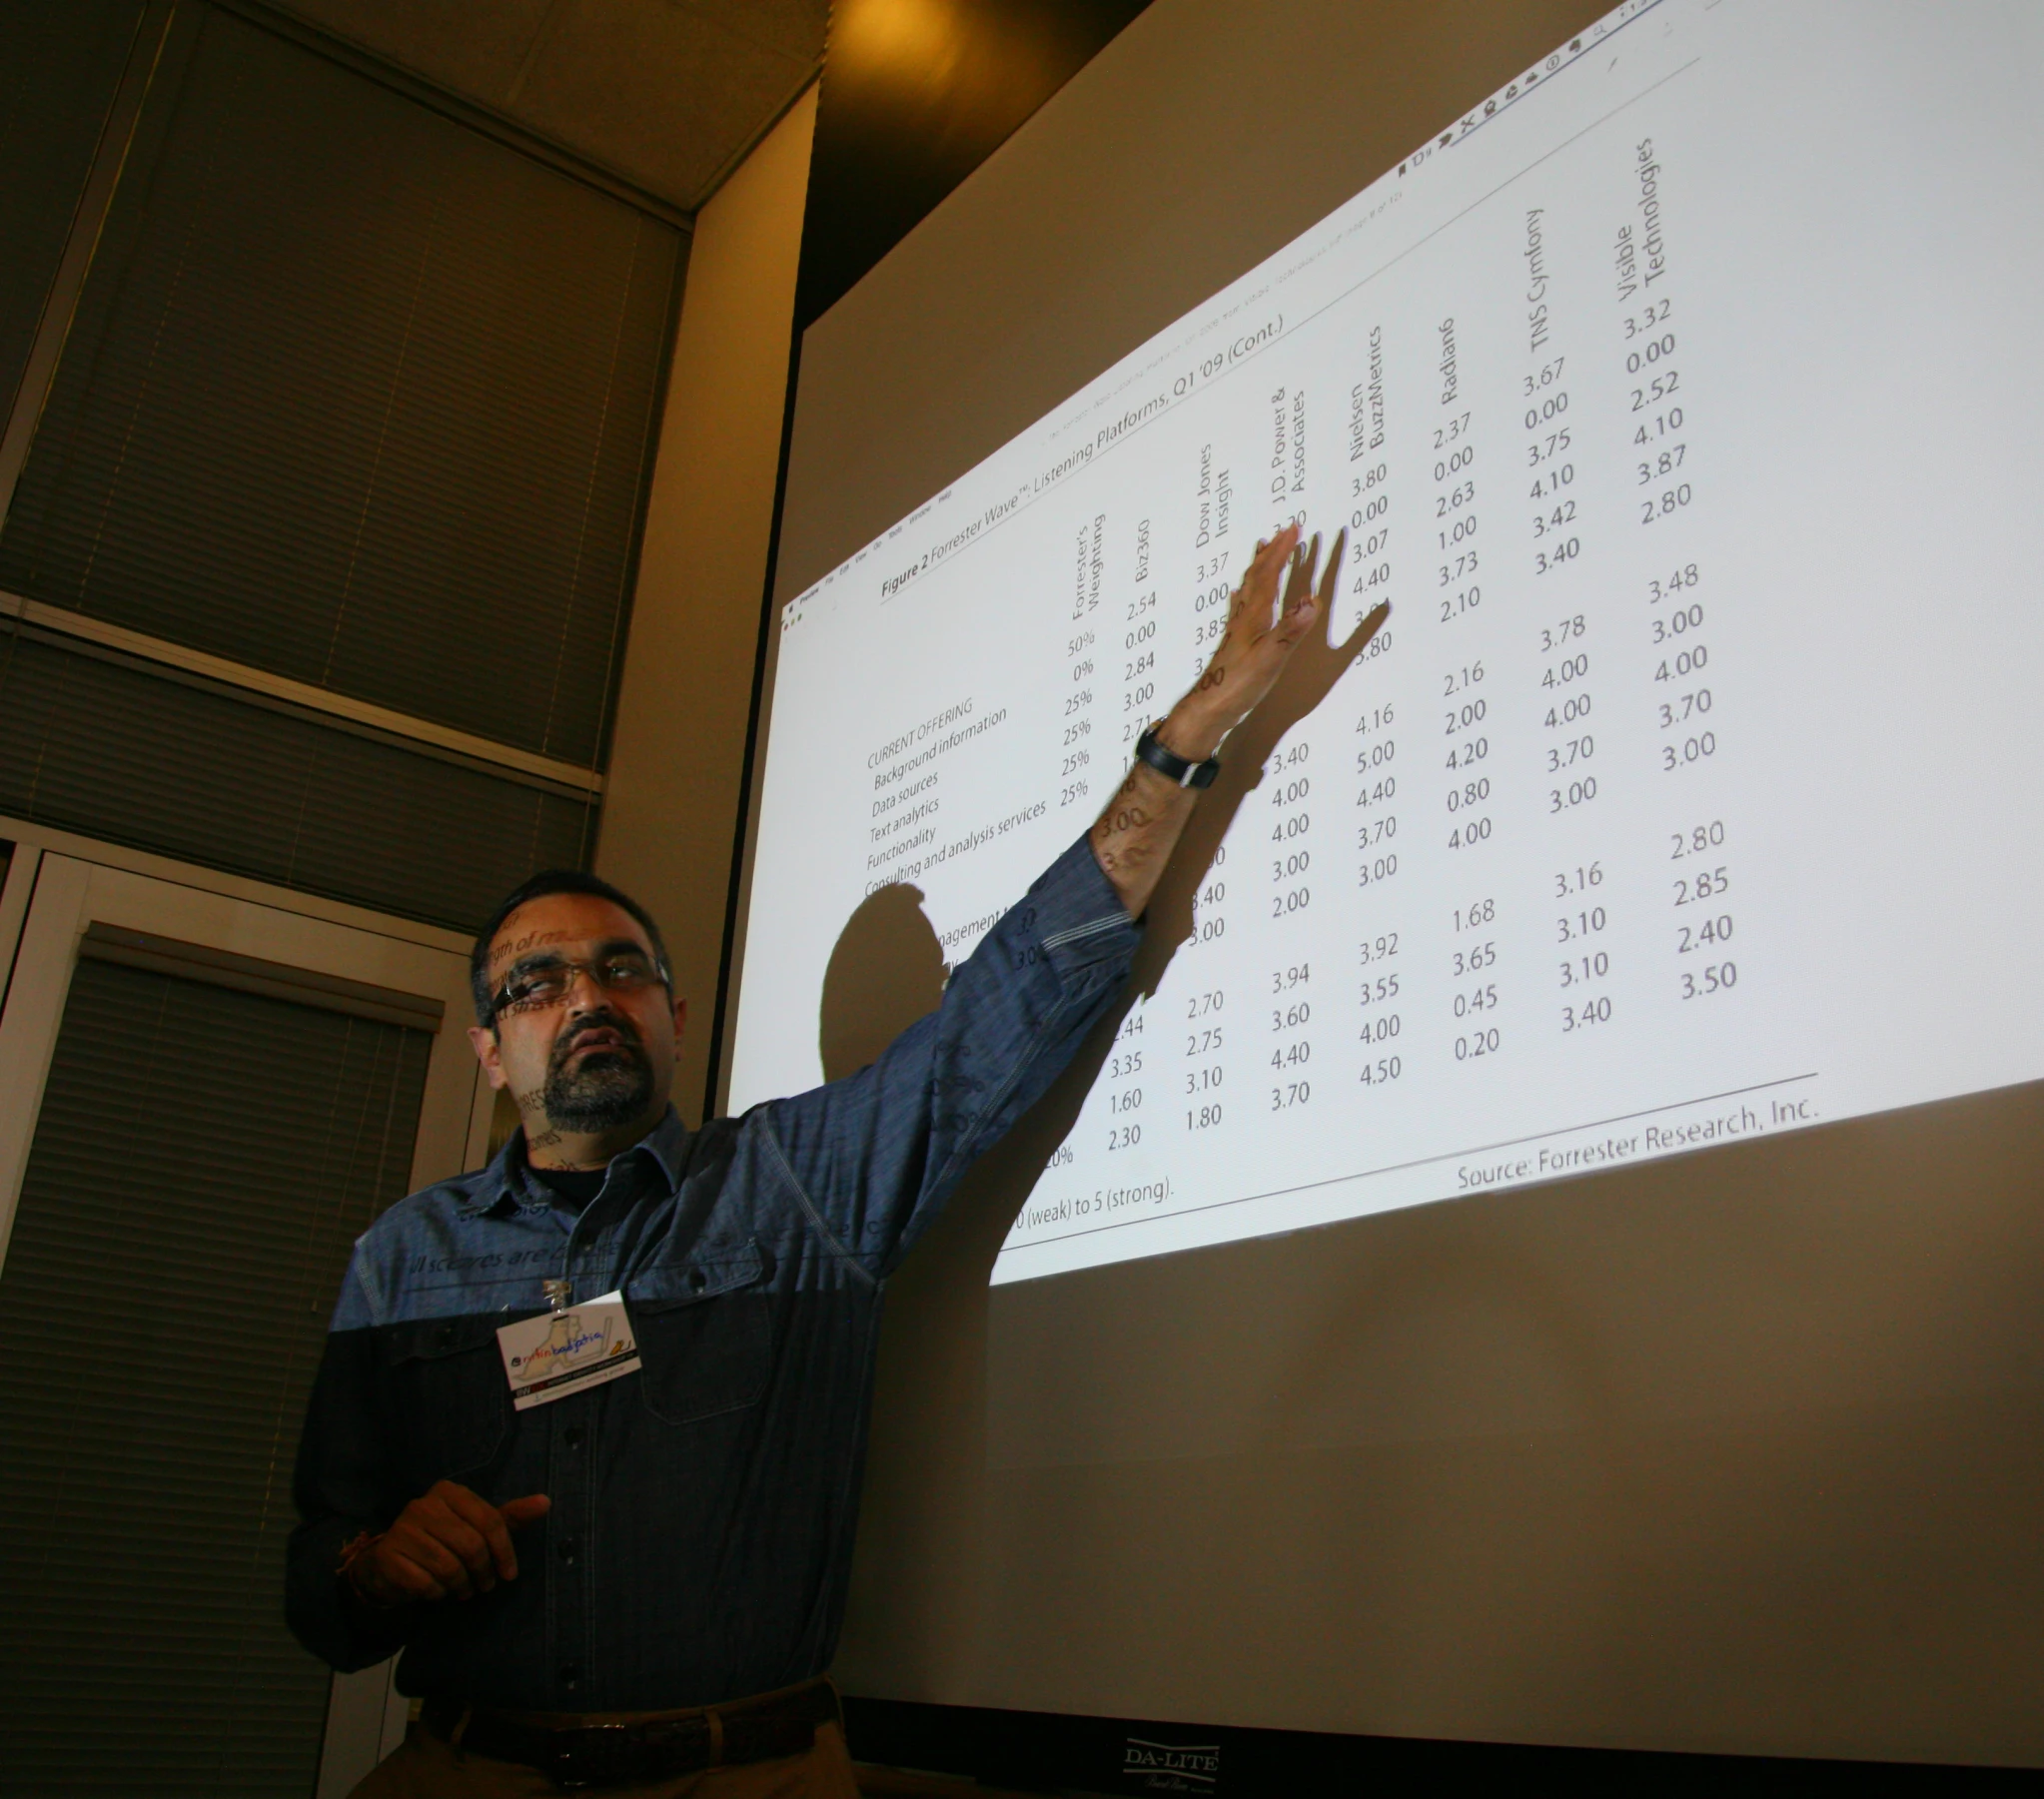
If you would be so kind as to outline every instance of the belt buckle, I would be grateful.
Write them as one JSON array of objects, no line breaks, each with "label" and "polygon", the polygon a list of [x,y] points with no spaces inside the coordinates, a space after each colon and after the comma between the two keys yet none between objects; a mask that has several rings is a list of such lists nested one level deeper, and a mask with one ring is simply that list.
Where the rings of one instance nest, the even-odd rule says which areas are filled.
[{"label": "belt buckle", "polygon": [[563,1791],[581,1791],[602,1786],[628,1784],[639,1776],[637,1746],[625,1724],[587,1725],[561,1734],[573,1736],[573,1742],[560,1744],[551,1751],[544,1772]]}]

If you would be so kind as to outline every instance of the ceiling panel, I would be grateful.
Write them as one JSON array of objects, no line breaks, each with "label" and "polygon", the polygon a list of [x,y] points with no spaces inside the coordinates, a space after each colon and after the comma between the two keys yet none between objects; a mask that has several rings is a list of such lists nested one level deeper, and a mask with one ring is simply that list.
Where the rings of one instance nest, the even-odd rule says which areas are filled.
[{"label": "ceiling panel", "polygon": [[690,211],[820,66],[829,0],[286,0],[281,9],[593,162],[680,208]]},{"label": "ceiling panel", "polygon": [[511,104],[520,120],[551,139],[590,147],[607,165],[680,204],[690,204],[766,121],[776,114],[814,67],[813,58],[793,57],[708,16],[709,9],[661,0],[554,0],[539,47]]},{"label": "ceiling panel", "polygon": [[513,85],[549,7],[549,0],[290,0],[282,8],[466,98],[499,104]]}]

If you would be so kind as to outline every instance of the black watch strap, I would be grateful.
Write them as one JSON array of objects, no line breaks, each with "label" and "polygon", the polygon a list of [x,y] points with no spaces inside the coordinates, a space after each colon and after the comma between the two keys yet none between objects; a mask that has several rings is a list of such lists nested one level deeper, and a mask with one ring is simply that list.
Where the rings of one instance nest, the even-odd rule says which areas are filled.
[{"label": "black watch strap", "polygon": [[1153,724],[1142,733],[1136,745],[1136,757],[1184,788],[1204,789],[1214,782],[1221,770],[1219,760],[1211,757],[1202,762],[1195,763],[1177,755],[1162,745],[1157,736],[1157,727]]}]

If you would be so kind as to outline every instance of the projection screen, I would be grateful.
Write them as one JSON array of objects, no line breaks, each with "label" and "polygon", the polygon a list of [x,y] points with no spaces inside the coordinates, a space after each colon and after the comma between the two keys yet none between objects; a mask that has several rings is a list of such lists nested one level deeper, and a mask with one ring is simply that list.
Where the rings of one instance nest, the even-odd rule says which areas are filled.
[{"label": "projection screen", "polygon": [[1257,744],[1158,955],[1066,1081],[976,1178],[895,1299],[845,1680],[879,1696],[1322,1730],[2018,1761],[2044,1750],[2018,1670],[2037,1666],[2039,1581],[2019,1469],[2034,1470],[2042,947],[2028,920],[2039,858],[2038,366],[2024,323],[2044,273],[2035,10],[1647,0],[1596,18],[1557,7],[1229,7],[1161,0],[805,340],[728,1087],[733,1109],[833,1074],[826,988],[847,922],[905,888],[927,926],[859,947],[876,1016],[937,957],[953,964],[1102,805],[1143,726],[1192,681],[1254,544],[1294,518],[1344,554],[1334,642],[1382,600],[1392,611],[1317,707]]}]

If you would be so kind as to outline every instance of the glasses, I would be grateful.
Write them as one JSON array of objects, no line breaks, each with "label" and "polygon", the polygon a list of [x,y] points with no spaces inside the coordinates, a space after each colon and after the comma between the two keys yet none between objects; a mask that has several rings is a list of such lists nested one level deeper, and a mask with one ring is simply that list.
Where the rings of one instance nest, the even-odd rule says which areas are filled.
[{"label": "glasses", "polygon": [[589,961],[561,959],[521,968],[508,979],[496,998],[498,1012],[539,1009],[557,1005],[568,997],[577,976],[586,976],[594,986],[611,993],[629,993],[668,983],[667,971],[643,954],[631,951],[609,953]]}]

